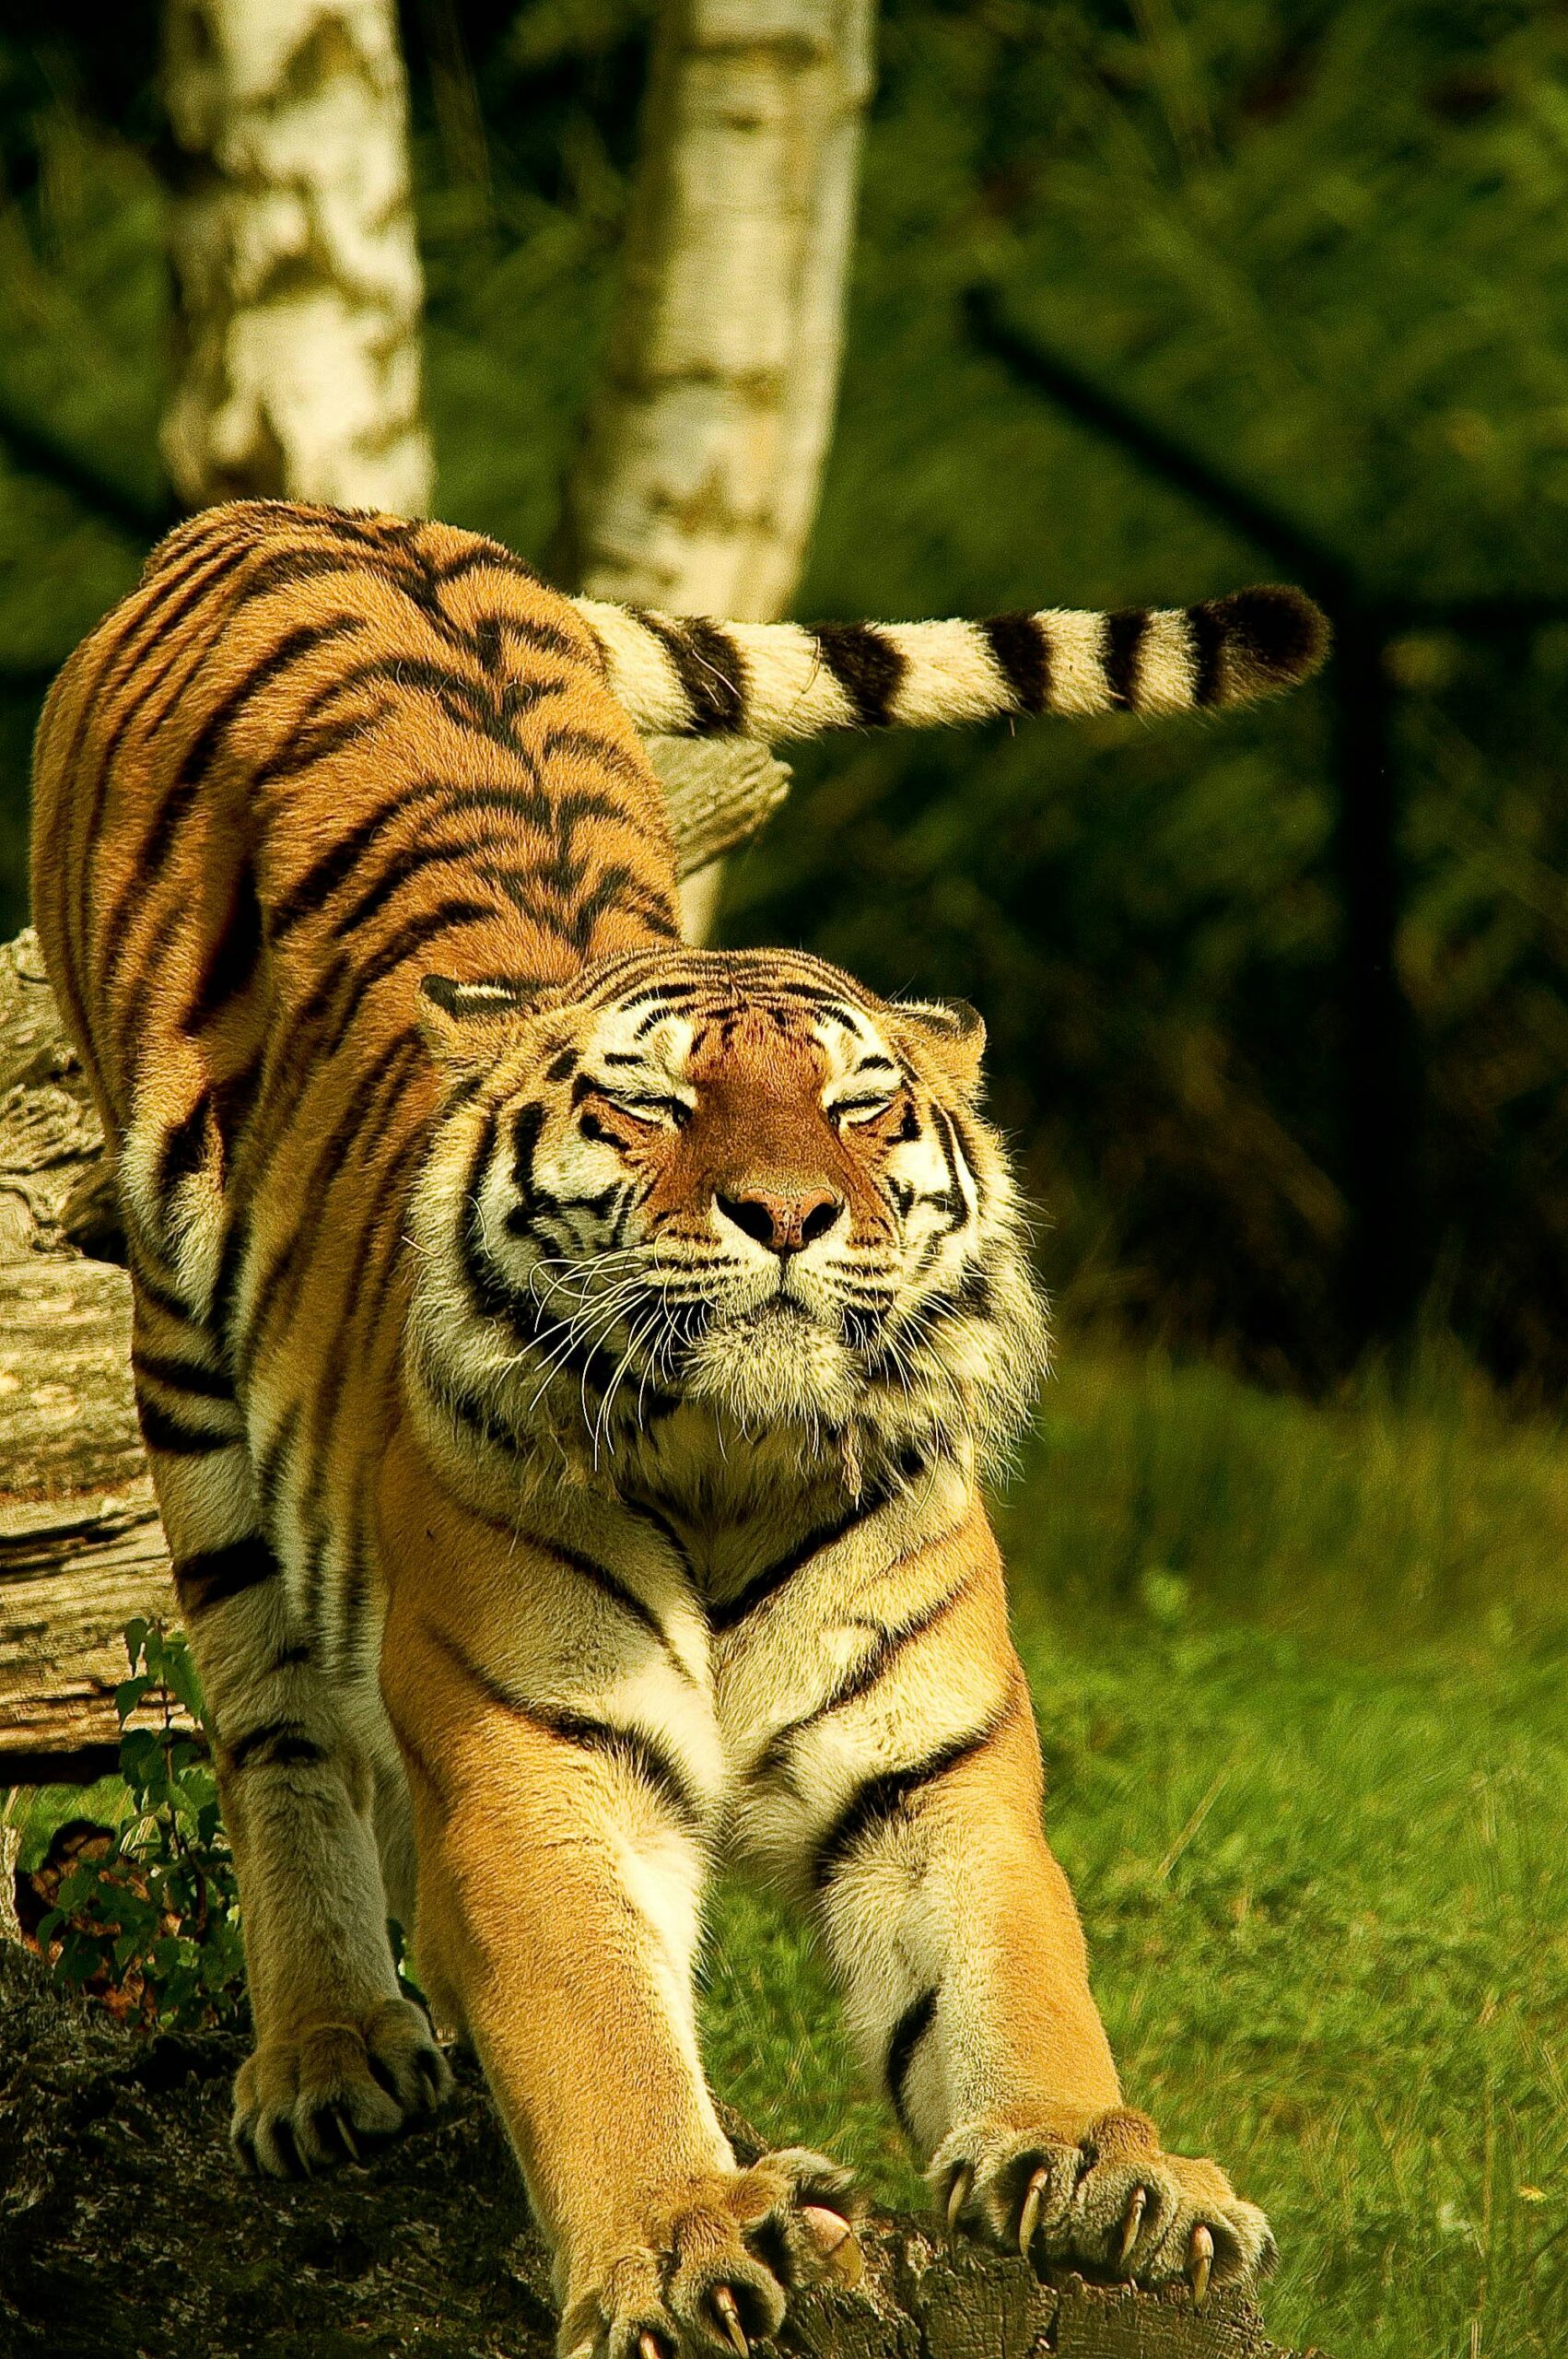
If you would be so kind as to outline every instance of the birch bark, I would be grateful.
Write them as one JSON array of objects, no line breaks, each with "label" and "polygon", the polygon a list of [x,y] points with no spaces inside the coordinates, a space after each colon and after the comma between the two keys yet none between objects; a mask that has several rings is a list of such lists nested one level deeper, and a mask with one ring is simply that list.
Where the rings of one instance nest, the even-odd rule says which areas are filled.
[{"label": "birch bark", "polygon": [[[669,0],[657,34],[622,285],[605,374],[567,492],[559,570],[595,594],[689,613],[768,620],[784,613],[795,587],[815,510],[837,396],[863,114],[872,89],[874,0]],[[702,938],[718,879],[703,871],[684,888],[688,933]]]},{"label": "birch bark", "polygon": [[245,495],[289,496],[420,515],[429,508],[432,461],[421,413],[420,323],[422,285],[410,203],[406,86],[392,0],[167,0],[163,94],[181,163],[171,198],[170,241],[180,300],[177,376],[163,431],[164,456],[180,498],[190,506]]}]

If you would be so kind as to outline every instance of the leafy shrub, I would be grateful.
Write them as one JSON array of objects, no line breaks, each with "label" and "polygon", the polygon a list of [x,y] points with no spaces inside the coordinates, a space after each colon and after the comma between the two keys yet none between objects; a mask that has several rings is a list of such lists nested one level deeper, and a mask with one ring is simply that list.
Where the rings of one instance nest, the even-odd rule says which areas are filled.
[{"label": "leafy shrub", "polygon": [[[25,1931],[63,1984],[97,1997],[117,2016],[170,2029],[230,2022],[241,2008],[243,1975],[235,1862],[223,1833],[199,1680],[184,1637],[137,1619],[123,1633],[130,1673],[116,1689],[123,1802],[115,1824],[77,1817],[56,1826],[41,1863],[18,1878],[18,1907]],[[148,1700],[161,1709],[161,1727],[132,1728],[131,1718]],[[199,1735],[175,1723],[175,1706],[184,1707]]]}]

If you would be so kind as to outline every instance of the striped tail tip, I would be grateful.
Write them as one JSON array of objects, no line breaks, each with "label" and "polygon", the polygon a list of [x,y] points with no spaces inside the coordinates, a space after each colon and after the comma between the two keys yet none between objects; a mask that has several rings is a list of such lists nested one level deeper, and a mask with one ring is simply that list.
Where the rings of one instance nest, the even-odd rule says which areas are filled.
[{"label": "striped tail tip", "polygon": [[1306,593],[1292,586],[1269,584],[1246,588],[1195,606],[1190,612],[1199,635],[1207,678],[1199,691],[1199,702],[1211,709],[1246,703],[1283,691],[1310,678],[1324,664],[1332,637],[1327,616]]}]

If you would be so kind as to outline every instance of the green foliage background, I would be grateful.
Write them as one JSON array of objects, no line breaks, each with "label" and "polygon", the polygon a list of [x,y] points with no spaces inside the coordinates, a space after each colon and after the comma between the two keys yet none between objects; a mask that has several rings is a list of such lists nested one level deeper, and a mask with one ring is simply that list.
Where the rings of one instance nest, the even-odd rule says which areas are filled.
[{"label": "green foliage background", "polygon": [[[1410,1222],[1433,1309],[1501,1374],[1558,1388],[1568,1367],[1563,720],[1568,719],[1568,17],[1512,0],[891,0],[884,11],[839,428],[799,611],[822,617],[1189,599],[1276,569],[1239,535],[1018,384],[966,339],[957,298],[977,278],[1000,288],[1012,318],[1327,545],[1370,607],[1516,598],[1529,612],[1480,628],[1418,616],[1391,645],[1402,813],[1399,976],[1417,1024],[1424,1084]],[[1338,970],[1343,919],[1330,858],[1335,779],[1328,700],[1318,690],[1223,725],[1099,723],[825,745],[802,756],[796,800],[729,879],[727,938],[804,941],[884,987],[965,992],[991,1025],[994,1101],[1050,1215],[1047,1271],[1078,1312],[1223,1346],[1266,1374],[1330,1377],[1352,1346],[1337,1281],[1345,1219]],[[6,923],[23,914],[26,739],[47,672],[132,576],[163,501],[155,443],[166,346],[152,11],[104,17],[71,0],[0,39],[0,892]],[[650,14],[638,0],[413,0],[406,21],[429,306],[428,377],[442,511],[543,556],[608,319]],[[94,501],[63,481],[75,466],[108,488]]]}]

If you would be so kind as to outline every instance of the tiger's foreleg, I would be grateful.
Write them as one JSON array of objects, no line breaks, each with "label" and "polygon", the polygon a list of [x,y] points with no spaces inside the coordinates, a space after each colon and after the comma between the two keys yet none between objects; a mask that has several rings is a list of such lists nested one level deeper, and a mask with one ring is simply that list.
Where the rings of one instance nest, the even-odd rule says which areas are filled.
[{"label": "tiger's foreleg", "polygon": [[371,1819],[373,1775],[347,1717],[343,1682],[330,1674],[289,1602],[282,1568],[265,1531],[239,1413],[215,1348],[201,1323],[136,1287],[134,1359],[139,1411],[173,1561],[176,1595],[203,1682],[223,1819],[237,1860],[248,1986],[257,2045],[238,2076],[231,2133],[242,2160],[272,2175],[289,2176],[351,2155],[439,2101],[451,2074],[422,2011],[401,1996],[386,1932],[386,1907]]},{"label": "tiger's foreleg", "polygon": [[809,1856],[819,1919],[867,2068],[881,2080],[923,2161],[946,2223],[1005,2249],[1151,2283],[1187,2275],[1195,2286],[1247,2279],[1272,2258],[1273,2242],[1262,2212],[1238,2199],[1217,2165],[1164,2154],[1152,2120],[1124,2105],[1109,2047],[1089,1986],[1084,1945],[1071,1894],[1042,1833],[1042,1766],[1027,1688],[1008,1635],[1000,1559],[978,1508],[967,1533],[972,1565],[958,1602],[906,1649],[892,1649],[888,1675],[840,1719],[833,1773],[841,1799],[828,1826],[813,1828]]},{"label": "tiger's foreleg", "polygon": [[[554,2252],[563,2353],[602,2359],[721,2353],[778,2327],[791,2284],[842,2270],[858,2252],[844,2212],[847,2176],[819,2155],[790,2150],[738,2169],[702,2076],[691,1984],[702,1880],[723,1770],[701,1666],[596,1590],[556,1552],[468,1520],[449,1501],[427,1499],[406,1531],[383,1647],[382,1692],[409,1769],[419,1864],[417,1961],[439,2013],[462,2023],[474,2043]],[[416,1562],[422,1532],[432,1555]]]}]

